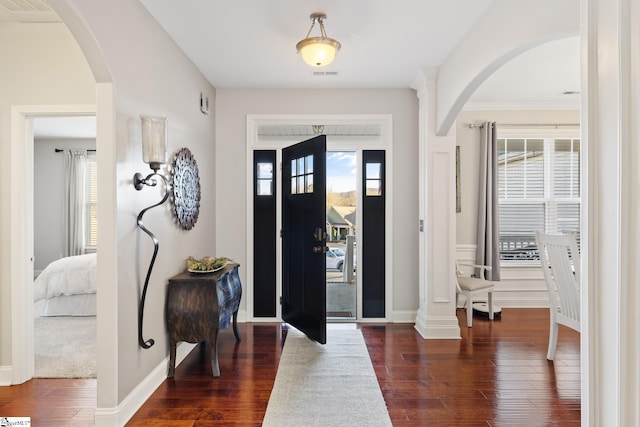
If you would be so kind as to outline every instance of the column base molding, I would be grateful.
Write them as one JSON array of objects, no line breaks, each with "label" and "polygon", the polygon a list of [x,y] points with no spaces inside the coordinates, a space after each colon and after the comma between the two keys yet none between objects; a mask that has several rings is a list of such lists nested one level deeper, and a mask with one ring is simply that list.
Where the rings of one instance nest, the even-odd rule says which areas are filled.
[{"label": "column base molding", "polygon": [[459,323],[458,319],[455,315],[451,316],[429,316],[423,308],[420,308],[417,314],[414,327],[421,336],[425,339],[461,339]]}]

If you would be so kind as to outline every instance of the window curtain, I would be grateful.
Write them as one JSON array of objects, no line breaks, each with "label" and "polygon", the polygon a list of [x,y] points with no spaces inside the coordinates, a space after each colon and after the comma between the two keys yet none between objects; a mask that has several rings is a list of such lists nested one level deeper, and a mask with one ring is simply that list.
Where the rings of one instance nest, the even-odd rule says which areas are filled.
[{"label": "window curtain", "polygon": [[[491,271],[485,271],[485,279],[493,281],[500,281],[499,236],[499,217],[498,204],[499,200],[498,187],[496,122],[486,122],[481,126],[480,147],[480,154],[478,211],[476,264],[490,266],[492,267]],[[480,275],[480,269],[475,273]]]},{"label": "window curtain", "polygon": [[65,150],[65,191],[64,210],[65,232],[65,256],[71,256],[84,254],[85,246],[84,242],[85,226],[85,206],[86,184],[86,172],[87,150]]}]

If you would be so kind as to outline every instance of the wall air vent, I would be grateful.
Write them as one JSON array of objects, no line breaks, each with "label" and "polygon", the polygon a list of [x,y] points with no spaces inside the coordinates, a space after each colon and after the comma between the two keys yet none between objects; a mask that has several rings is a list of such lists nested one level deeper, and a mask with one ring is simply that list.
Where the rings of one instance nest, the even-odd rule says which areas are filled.
[{"label": "wall air vent", "polygon": [[313,74],[315,76],[337,76],[339,72],[335,71],[314,71]]}]

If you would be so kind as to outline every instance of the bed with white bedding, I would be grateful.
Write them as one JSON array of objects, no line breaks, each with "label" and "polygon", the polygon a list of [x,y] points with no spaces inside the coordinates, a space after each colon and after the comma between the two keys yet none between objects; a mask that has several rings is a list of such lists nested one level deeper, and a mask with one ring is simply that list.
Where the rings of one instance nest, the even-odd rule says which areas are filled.
[{"label": "bed with white bedding", "polygon": [[96,253],[63,258],[52,262],[39,274],[34,283],[34,316],[88,316],[96,314]]}]

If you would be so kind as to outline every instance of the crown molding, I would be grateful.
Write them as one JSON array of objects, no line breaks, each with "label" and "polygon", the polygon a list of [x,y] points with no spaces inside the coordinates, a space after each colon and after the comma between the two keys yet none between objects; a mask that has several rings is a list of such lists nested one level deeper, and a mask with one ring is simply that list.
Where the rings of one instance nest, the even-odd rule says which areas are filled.
[{"label": "crown molding", "polygon": [[580,110],[580,100],[564,101],[559,102],[555,101],[544,101],[538,102],[534,101],[526,102],[470,102],[466,103],[462,110],[465,111],[493,110],[493,111],[500,110]]}]

